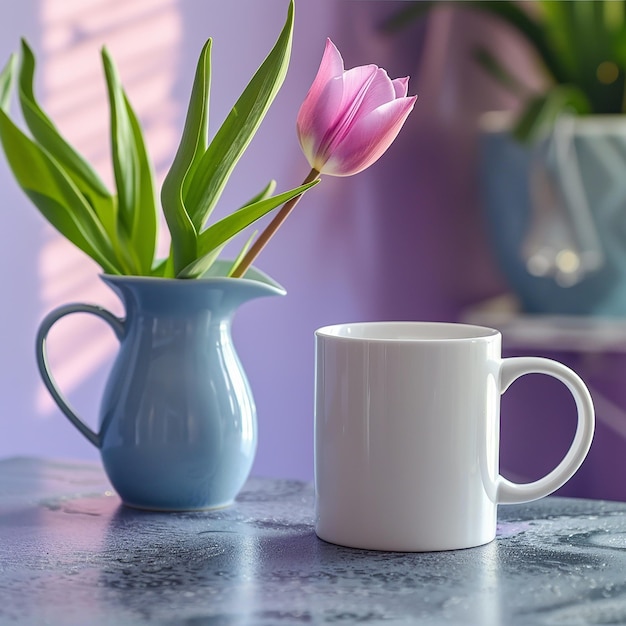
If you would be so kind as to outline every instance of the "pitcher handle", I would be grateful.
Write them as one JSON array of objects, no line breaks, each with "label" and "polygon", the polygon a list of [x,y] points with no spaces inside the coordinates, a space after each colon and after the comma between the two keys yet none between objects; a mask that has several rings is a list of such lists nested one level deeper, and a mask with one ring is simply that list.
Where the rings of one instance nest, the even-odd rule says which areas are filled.
[{"label": "pitcher handle", "polygon": [[42,321],[39,327],[36,340],[36,355],[39,372],[46,387],[59,408],[75,427],[97,448],[101,447],[100,435],[96,433],[76,414],[60,391],[49,369],[47,356],[46,345],[47,336],[51,328],[60,318],[73,313],[88,313],[101,318],[109,324],[119,342],[124,336],[124,321],[102,307],[78,303],[61,306],[51,311]]},{"label": "pitcher handle", "polygon": [[535,500],[550,494],[563,485],[578,469],[584,460],[591,446],[595,424],[594,406],[591,396],[584,382],[573,370],[558,362],[543,357],[516,357],[502,360],[500,371],[500,388],[502,394],[518,378],[526,374],[535,373],[545,374],[553,377],[565,384],[575,400],[578,416],[577,429],[571,445],[563,459],[554,469],[541,479],[525,484],[517,484],[499,476],[497,488],[497,502],[503,504],[521,503]]}]

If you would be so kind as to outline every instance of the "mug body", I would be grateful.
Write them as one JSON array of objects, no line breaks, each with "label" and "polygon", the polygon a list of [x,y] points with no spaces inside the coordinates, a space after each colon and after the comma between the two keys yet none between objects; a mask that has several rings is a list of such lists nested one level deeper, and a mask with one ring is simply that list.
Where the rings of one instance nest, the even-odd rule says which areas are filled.
[{"label": "mug body", "polygon": [[375,322],[331,326],[316,331],[315,471],[316,499],[316,532],[321,539],[346,546],[390,551],[426,551],[465,548],[484,544],[495,538],[499,439],[499,367],[501,355],[501,335],[495,330],[470,325],[414,322]]}]

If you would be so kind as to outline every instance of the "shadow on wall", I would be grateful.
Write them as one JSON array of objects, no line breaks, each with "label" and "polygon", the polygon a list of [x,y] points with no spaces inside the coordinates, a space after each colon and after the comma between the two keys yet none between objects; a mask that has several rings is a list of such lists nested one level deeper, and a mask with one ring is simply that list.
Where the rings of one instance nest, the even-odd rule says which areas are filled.
[{"label": "shadow on wall", "polygon": [[[109,117],[106,91],[100,63],[100,48],[106,44],[115,59],[134,106],[141,118],[157,172],[162,172],[177,144],[179,105],[174,99],[172,86],[176,75],[182,23],[177,0],[126,3],[121,0],[90,0],[79,4],[52,0],[21,3],[18,11],[11,13],[10,33],[1,39],[17,50],[20,34],[28,38],[38,58],[36,89],[45,109],[74,147],[91,163],[110,187],[113,179],[109,158]],[[48,225],[17,187],[2,158],[0,172],[4,190],[8,189],[13,197],[8,205],[20,236],[8,238],[2,252],[25,259],[15,271],[14,309],[20,320],[12,325],[11,340],[17,344],[0,363],[12,372],[2,380],[10,384],[2,394],[7,406],[0,417],[0,455],[35,454],[96,458],[96,451],[64,420],[37,377],[33,345],[37,325],[45,313],[56,306],[73,301],[96,302],[122,314],[118,301],[98,280],[99,268]],[[50,361],[60,387],[89,423],[96,423],[97,402],[116,343],[108,327],[82,314],[60,322],[51,335],[49,346]],[[33,23],[27,27],[20,27],[22,10]]]},{"label": "shadow on wall", "polygon": [[[126,3],[113,0],[91,0],[76,5],[59,0],[26,1],[3,25],[6,29],[4,58],[19,46],[19,35],[27,36],[39,60],[36,89],[44,107],[70,141],[94,164],[107,183],[111,184],[107,104],[98,50],[105,43],[118,64],[122,79],[146,131],[149,149],[161,178],[176,150],[198,52],[208,36],[215,38],[211,132],[215,131],[274,40],[284,17],[287,1],[271,0],[261,6],[251,0],[241,0],[239,9],[245,10],[248,20],[234,20],[232,6],[170,0]],[[2,248],[6,266],[15,268],[7,288],[15,305],[4,313],[3,327],[11,328],[2,360],[4,409],[0,416],[0,455],[27,454],[48,454],[52,456],[95,457],[96,453],[61,416],[38,381],[33,352],[37,324],[46,312],[58,304],[76,300],[100,303],[121,315],[121,306],[96,277],[100,270],[49,227],[17,187],[2,158],[0,168],[6,206],[12,207],[5,223],[13,234]],[[294,76],[276,103],[275,110],[224,197],[222,211],[229,210],[275,177],[285,189],[301,176],[292,165],[294,153],[300,157],[294,130],[296,111],[316,68],[334,3],[300,12],[300,22],[309,28],[299,27],[299,49],[294,51],[294,65],[303,65],[303,56],[309,59],[310,73]],[[107,327],[86,316],[75,316],[56,326],[49,340],[49,357],[60,386],[81,415],[94,425],[99,399],[116,344]],[[249,322],[255,335],[262,317]],[[285,137],[284,151],[280,151],[276,137]],[[11,259],[22,259],[18,267]],[[271,434],[265,445],[273,445]]]}]

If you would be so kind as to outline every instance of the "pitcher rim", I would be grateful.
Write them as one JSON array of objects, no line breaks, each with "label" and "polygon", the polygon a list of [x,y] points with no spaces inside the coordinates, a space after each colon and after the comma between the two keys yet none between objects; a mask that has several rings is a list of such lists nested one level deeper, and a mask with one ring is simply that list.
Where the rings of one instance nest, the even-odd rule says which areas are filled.
[{"label": "pitcher rim", "polygon": [[207,285],[205,284],[239,283],[243,286],[262,286],[272,291],[277,295],[286,295],[287,292],[285,288],[273,279],[263,272],[255,268],[250,269],[260,278],[246,277],[210,276],[195,278],[182,278],[153,276],[131,275],[112,274],[103,272],[99,274],[100,278],[106,283],[132,282],[133,283],[149,283],[186,284]]}]

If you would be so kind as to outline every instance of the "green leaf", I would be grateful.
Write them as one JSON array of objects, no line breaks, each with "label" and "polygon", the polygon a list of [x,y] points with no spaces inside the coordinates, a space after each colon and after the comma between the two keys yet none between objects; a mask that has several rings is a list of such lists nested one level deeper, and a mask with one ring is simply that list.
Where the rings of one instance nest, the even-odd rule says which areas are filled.
[{"label": "green leaf", "polygon": [[256,229],[250,236],[233,262],[232,265],[227,274],[228,277],[232,276],[240,264],[243,260],[258,232]]},{"label": "green leaf", "polygon": [[173,260],[171,256],[169,256],[166,258],[157,260],[153,266],[150,276],[160,277],[173,278],[175,275],[173,269]]},{"label": "green leaf", "polygon": [[291,0],[285,25],[271,52],[257,71],[216,134],[202,158],[187,190],[184,200],[189,215],[197,231],[202,228],[218,200],[233,169],[252,139],[281,86],[286,74],[290,58],[293,30],[294,6]]},{"label": "green leaf", "polygon": [[0,108],[8,113],[10,100],[12,84],[16,66],[17,64],[17,56],[13,53],[7,62],[7,63],[0,73]]},{"label": "green leaf", "polygon": [[[619,112],[622,110],[624,90],[624,67],[619,71],[620,56],[619,45],[615,39],[613,28],[605,22],[605,3],[601,0],[578,0],[574,2],[557,2],[555,6],[543,0],[542,5],[546,15],[546,25],[554,47],[560,56],[567,60],[569,72],[569,83],[577,85],[587,96],[593,113],[602,114]],[[602,64],[613,65],[617,75],[613,81],[604,82],[599,78],[598,71]]]},{"label": "green leaf", "polygon": [[490,51],[480,45],[475,51],[473,55],[479,65],[507,90],[517,97],[522,98],[528,97],[530,89],[525,85],[494,57]]},{"label": "green leaf", "polygon": [[261,191],[247,202],[240,208],[243,208],[259,201],[269,198],[275,190],[276,186],[276,180],[271,180]]},{"label": "green leaf", "polygon": [[[465,0],[453,2],[446,2],[427,0],[417,0],[390,17],[382,24],[382,30],[392,33],[396,32],[412,21],[421,18],[437,7],[454,5],[465,9],[478,10],[491,15],[508,24],[526,39],[536,49],[547,69],[554,77],[557,82],[563,82],[567,75],[559,58],[554,52],[547,41],[545,30],[541,24],[515,2],[508,0]],[[554,4],[559,4],[555,0]]]},{"label": "green leaf", "polygon": [[535,97],[528,102],[522,114],[516,123],[513,134],[519,140],[523,142],[541,138],[546,132],[551,129],[558,116],[564,113],[584,114],[589,113],[590,107],[585,95],[576,88],[568,86],[560,86],[547,93]]},{"label": "green leaf", "polygon": [[104,233],[95,233],[96,227],[76,219],[72,209],[61,204],[53,197],[25,188],[24,191],[33,204],[38,208],[40,212],[55,229],[68,240],[92,258],[108,274],[123,274],[127,271],[118,264],[113,251],[109,244],[99,241]]},{"label": "green leaf", "polygon": [[85,201],[82,195],[72,181],[52,158],[41,148],[28,137],[13,123],[4,110],[0,110],[0,138],[9,164],[18,183],[48,221],[62,234],[91,257],[107,272],[115,274],[124,273],[123,269],[118,264],[109,238],[93,210]]},{"label": "green leaf", "polygon": [[209,39],[201,51],[192,88],[192,92],[180,147],[183,151],[181,158],[183,166],[187,160],[188,165],[184,171],[184,177],[182,181],[182,196],[184,197],[193,175],[208,147],[209,105],[210,100],[212,39]]},{"label": "green leaf", "polygon": [[134,144],[139,162],[139,185],[136,191],[138,196],[137,203],[135,207],[131,242],[137,254],[143,273],[149,275],[153,264],[156,245],[157,225],[158,221],[153,170],[145,144],[140,124],[128,99],[125,94],[126,110],[133,136]]},{"label": "green leaf", "polygon": [[198,259],[179,272],[177,276],[183,278],[192,278],[203,274],[214,260],[211,256],[216,249],[226,243],[240,232],[272,210],[304,192],[319,182],[319,179],[273,197],[265,199],[244,207],[213,224],[201,233],[198,240]]},{"label": "green leaf", "polygon": [[109,96],[111,115],[112,160],[118,196],[118,232],[122,246],[128,241],[127,251],[132,256],[134,274],[150,274],[152,268],[156,234],[156,207],[153,186],[153,175],[140,126],[123,89],[115,66],[107,50],[103,47],[102,58]]},{"label": "green leaf", "polygon": [[197,232],[186,210],[184,200],[184,190],[188,187],[191,177],[207,148],[208,123],[211,68],[211,54],[212,40],[208,39],[202,50],[197,65],[186,119],[180,144],[171,167],[164,180],[161,192],[161,202],[172,239],[172,247],[174,266],[180,269],[185,266],[195,257]]},{"label": "green leaf", "polygon": [[86,182],[96,192],[104,196],[111,195],[106,187],[97,174],[91,167],[59,134],[55,126],[39,105],[34,95],[33,86],[35,66],[35,59],[32,51],[25,40],[22,40],[22,58],[19,76],[19,96],[24,115],[25,121],[35,140],[52,155],[67,170]]},{"label": "green leaf", "polygon": [[489,3],[482,0],[469,0],[461,5],[478,9],[505,22],[525,38],[534,48],[541,58],[546,68],[554,78],[556,82],[566,82],[568,78],[567,70],[564,66],[561,58],[555,52],[548,40],[545,27],[515,2],[507,0],[495,0]]},{"label": "green leaf", "polygon": [[209,251],[203,256],[196,260],[187,268],[176,277],[178,278],[200,278],[209,270],[218,259],[222,252],[227,242],[224,243]]},{"label": "green leaf", "polygon": [[568,74],[561,58],[555,52],[548,39],[544,25],[516,3],[509,0],[495,0],[486,2],[482,0],[468,0],[460,5],[473,9],[477,9],[502,20],[524,37],[538,53],[546,68],[556,82],[567,82]]},{"label": "green leaf", "polygon": [[111,237],[115,237],[116,205],[115,200],[97,174],[85,160],[69,144],[59,133],[56,127],[40,107],[35,98],[33,88],[35,65],[35,58],[26,41],[22,39],[22,59],[19,77],[19,99],[25,121],[35,140],[57,161],[94,209],[104,227]]},{"label": "green leaf", "polygon": [[421,1],[409,2],[400,10],[395,12],[381,23],[380,27],[381,31],[389,34],[393,34],[403,29],[410,23],[420,19],[425,16],[438,4],[438,0],[419,0]]},{"label": "green leaf", "polygon": [[[255,230],[250,236],[236,257],[227,273],[227,276],[232,276],[240,264],[243,260],[253,241],[256,237],[259,230]],[[271,180],[259,193],[242,206],[239,210],[243,209],[251,205],[270,198],[276,187],[276,180]]]}]

